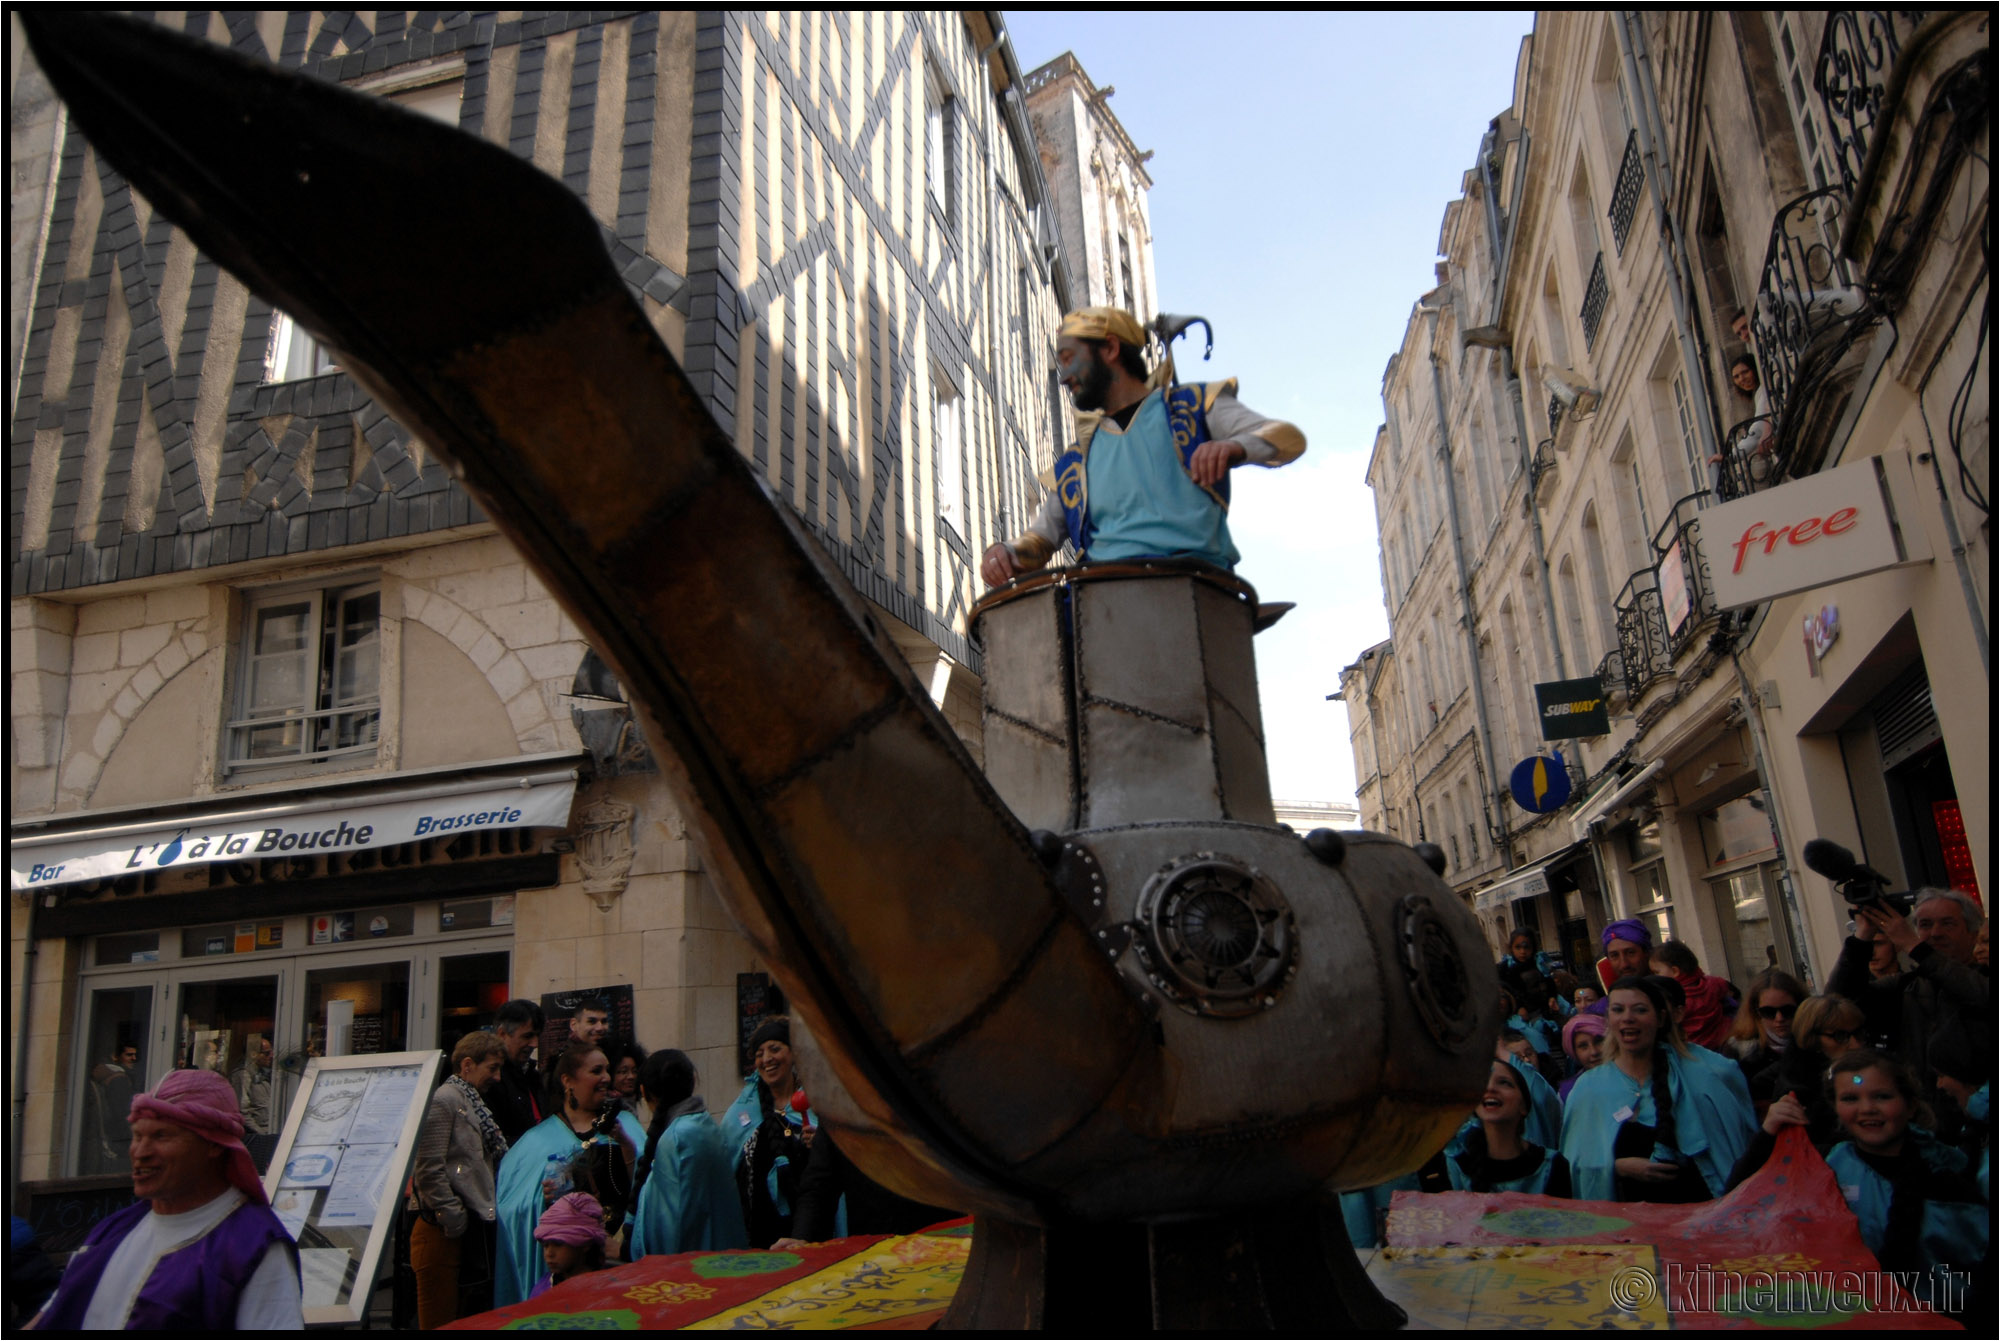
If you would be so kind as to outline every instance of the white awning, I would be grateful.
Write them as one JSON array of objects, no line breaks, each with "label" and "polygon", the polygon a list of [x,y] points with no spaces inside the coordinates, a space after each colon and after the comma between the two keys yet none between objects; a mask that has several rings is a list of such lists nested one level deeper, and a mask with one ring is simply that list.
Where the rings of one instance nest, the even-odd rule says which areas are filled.
[{"label": "white awning", "polygon": [[387,847],[479,829],[567,826],[578,770],[545,767],[516,776],[488,775],[419,787],[388,788],[289,801],[263,796],[264,805],[240,805],[180,815],[150,815],[136,822],[13,834],[10,843],[10,888],[20,890],[189,865],[331,851],[350,851]]},{"label": "white awning", "polygon": [[1474,912],[1484,913],[1503,907],[1519,899],[1550,893],[1552,888],[1547,874],[1550,867],[1569,862],[1577,853],[1577,845],[1572,845],[1535,862],[1474,893]]},{"label": "white awning", "polygon": [[1578,842],[1586,841],[1590,836],[1591,826],[1601,817],[1623,804],[1654,778],[1662,769],[1664,761],[1656,759],[1641,769],[1638,773],[1616,788],[1593,799],[1579,812],[1572,822],[1572,836]]}]

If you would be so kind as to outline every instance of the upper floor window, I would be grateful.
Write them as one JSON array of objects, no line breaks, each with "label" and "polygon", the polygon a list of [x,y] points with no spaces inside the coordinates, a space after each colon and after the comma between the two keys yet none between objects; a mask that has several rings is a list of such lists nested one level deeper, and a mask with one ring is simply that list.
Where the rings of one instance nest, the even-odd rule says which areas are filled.
[{"label": "upper floor window", "polygon": [[953,151],[955,138],[955,102],[936,66],[926,61],[926,174],[931,201],[950,222],[955,222],[956,176]]},{"label": "upper floor window", "polygon": [[1822,135],[1816,113],[1808,95],[1813,83],[1813,73],[1807,68],[1808,56],[1795,37],[1793,18],[1786,16],[1777,20],[1780,55],[1787,98],[1798,134],[1804,164],[1816,187],[1826,188],[1830,181]]},{"label": "upper floor window", "polygon": [[934,368],[932,374],[932,419],[937,472],[938,514],[962,540],[968,537],[963,500],[963,446],[961,430],[960,397],[942,372]]},{"label": "upper floor window", "polygon": [[341,756],[361,763],[376,753],[380,722],[379,666],[380,585],[368,583],[326,588],[254,594],[246,602],[238,678],[237,715],[227,725],[226,764],[230,773],[320,762]]},{"label": "upper floor window", "polygon": [[283,382],[313,377],[337,369],[337,361],[330,347],[321,343],[286,313],[279,311],[273,313],[273,324],[266,352],[264,380],[268,382]]}]

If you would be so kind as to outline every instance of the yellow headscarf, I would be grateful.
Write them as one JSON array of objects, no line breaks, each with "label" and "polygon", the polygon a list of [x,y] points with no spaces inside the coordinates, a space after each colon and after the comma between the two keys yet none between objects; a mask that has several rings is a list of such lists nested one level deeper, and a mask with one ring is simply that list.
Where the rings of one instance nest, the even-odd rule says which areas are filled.
[{"label": "yellow headscarf", "polygon": [[1066,314],[1059,327],[1058,336],[1092,340],[1102,340],[1113,336],[1123,343],[1143,350],[1148,342],[1145,332],[1135,317],[1125,310],[1106,306],[1085,308]]}]

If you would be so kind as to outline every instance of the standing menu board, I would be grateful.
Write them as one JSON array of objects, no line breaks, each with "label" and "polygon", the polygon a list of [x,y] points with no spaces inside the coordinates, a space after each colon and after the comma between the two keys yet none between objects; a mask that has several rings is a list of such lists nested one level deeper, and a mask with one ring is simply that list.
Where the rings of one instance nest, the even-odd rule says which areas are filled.
[{"label": "standing menu board", "polygon": [[273,1209],[299,1246],[304,1316],[307,1325],[360,1322],[366,1311],[383,1251],[390,1242],[400,1198],[414,1158],[419,1127],[441,1076],[442,1057],[436,1050],[311,1059],[293,1101],[263,1184]]}]

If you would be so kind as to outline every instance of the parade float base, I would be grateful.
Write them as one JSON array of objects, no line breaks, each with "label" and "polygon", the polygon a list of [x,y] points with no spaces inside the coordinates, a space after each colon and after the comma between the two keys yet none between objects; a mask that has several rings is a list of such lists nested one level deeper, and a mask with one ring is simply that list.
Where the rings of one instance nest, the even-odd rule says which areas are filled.
[{"label": "parade float base", "polygon": [[[1389,1247],[1360,1253],[1368,1275],[1387,1298],[1407,1311],[1412,1330],[1955,1330],[1950,1321],[1919,1309],[1895,1283],[1884,1281],[1826,1164],[1800,1133],[1787,1132],[1761,1172],[1721,1200],[1685,1206],[1584,1202],[1517,1194],[1397,1193],[1388,1220]],[[939,1324],[957,1289],[971,1248],[971,1222],[959,1219],[908,1236],[856,1236],[787,1252],[705,1252],[656,1257],[578,1278],[527,1302],[453,1323],[467,1330],[923,1330]]]}]

